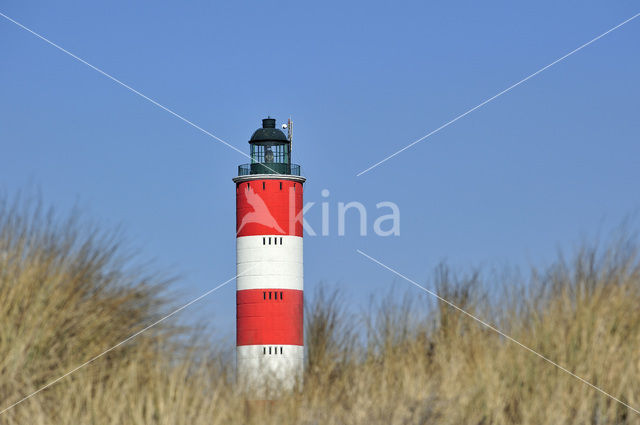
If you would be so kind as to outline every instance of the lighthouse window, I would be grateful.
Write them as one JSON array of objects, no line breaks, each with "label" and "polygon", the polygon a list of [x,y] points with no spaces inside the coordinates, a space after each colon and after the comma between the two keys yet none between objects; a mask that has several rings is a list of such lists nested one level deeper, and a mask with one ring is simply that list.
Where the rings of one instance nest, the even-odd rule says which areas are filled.
[{"label": "lighthouse window", "polygon": [[263,245],[267,244],[266,243],[266,239],[267,238],[263,237]]},{"label": "lighthouse window", "polygon": [[289,163],[289,148],[288,143],[277,142],[275,143],[270,143],[258,142],[259,144],[251,143],[251,155],[252,163]]},{"label": "lighthouse window", "polygon": [[282,182],[280,182],[279,187],[280,185],[280,190],[282,190]]},{"label": "lighthouse window", "polygon": [[280,292],[280,298],[282,301],[283,297],[283,292]]},{"label": "lighthouse window", "polygon": [[271,347],[269,347],[269,354],[271,354]]},{"label": "lighthouse window", "polygon": [[250,183],[247,183],[247,187],[249,190],[250,186]]},{"label": "lighthouse window", "polygon": [[266,299],[266,291],[263,291],[263,299],[267,300]]},{"label": "lighthouse window", "polygon": [[282,245],[282,240],[283,240],[281,236],[280,238],[280,245]]},{"label": "lighthouse window", "polygon": [[270,290],[269,292],[269,297],[270,301],[272,297],[272,294]]},{"label": "lighthouse window", "polygon": [[263,347],[263,355],[266,354],[266,347]]},{"label": "lighthouse window", "polygon": [[265,182],[262,183],[263,189],[264,191],[265,189]]}]

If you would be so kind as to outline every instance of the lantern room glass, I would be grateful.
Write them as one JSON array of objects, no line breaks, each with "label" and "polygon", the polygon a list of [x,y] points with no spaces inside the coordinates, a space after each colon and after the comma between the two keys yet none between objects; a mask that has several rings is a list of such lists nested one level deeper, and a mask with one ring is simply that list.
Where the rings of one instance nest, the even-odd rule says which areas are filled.
[{"label": "lantern room glass", "polygon": [[252,164],[259,163],[267,164],[271,163],[280,164],[290,164],[289,143],[265,142],[253,143],[251,143],[251,160]]}]

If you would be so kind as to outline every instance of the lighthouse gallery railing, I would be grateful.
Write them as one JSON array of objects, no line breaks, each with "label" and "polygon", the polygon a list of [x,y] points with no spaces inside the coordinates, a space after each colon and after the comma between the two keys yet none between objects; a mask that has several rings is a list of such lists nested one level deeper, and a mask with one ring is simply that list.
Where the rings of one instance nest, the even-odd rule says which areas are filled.
[{"label": "lighthouse gallery railing", "polygon": [[300,165],[296,164],[278,163],[261,163],[257,162],[255,163],[238,165],[238,175],[240,176],[256,174],[280,174],[300,176]]}]

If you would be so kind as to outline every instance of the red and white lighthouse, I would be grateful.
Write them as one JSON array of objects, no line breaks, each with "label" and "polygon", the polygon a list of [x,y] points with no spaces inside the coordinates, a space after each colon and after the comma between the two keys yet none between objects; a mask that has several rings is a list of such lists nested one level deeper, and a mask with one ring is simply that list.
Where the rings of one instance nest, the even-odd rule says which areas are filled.
[{"label": "red and white lighthouse", "polygon": [[291,163],[291,128],[288,137],[276,126],[276,119],[265,118],[261,128],[255,131],[250,140],[251,163],[239,166],[238,176],[233,179],[236,187],[237,311],[237,376],[239,384],[246,389],[264,394],[266,388],[291,389],[302,376],[304,347],[303,338],[303,228],[302,221],[304,177],[300,177],[300,166]]}]

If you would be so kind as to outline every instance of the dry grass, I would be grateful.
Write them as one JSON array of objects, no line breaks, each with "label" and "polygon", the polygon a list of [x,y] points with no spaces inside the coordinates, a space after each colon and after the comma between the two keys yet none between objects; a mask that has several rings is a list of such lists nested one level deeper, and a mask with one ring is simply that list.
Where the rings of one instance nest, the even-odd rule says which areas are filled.
[{"label": "dry grass", "polygon": [[[415,288],[408,288],[406,300],[393,303],[388,296],[372,302],[370,311],[356,318],[343,307],[339,293],[317,292],[306,311],[308,358],[304,389],[275,403],[248,402],[233,391],[231,363],[223,355],[211,352],[193,330],[164,323],[0,416],[1,424],[368,424],[638,424],[640,416],[447,306],[417,296]],[[0,399],[5,407],[155,320],[170,307],[163,298],[167,280],[130,270],[124,254],[109,236],[81,227],[73,220],[61,223],[35,208],[16,208],[0,204]],[[545,270],[534,270],[526,280],[514,278],[497,283],[478,274],[457,278],[442,267],[435,273],[434,286],[443,297],[495,324],[505,332],[638,409],[640,405],[640,269],[638,252],[630,244],[616,243],[608,250],[583,249],[570,260],[562,260]],[[505,288],[498,296],[485,288]]]}]

